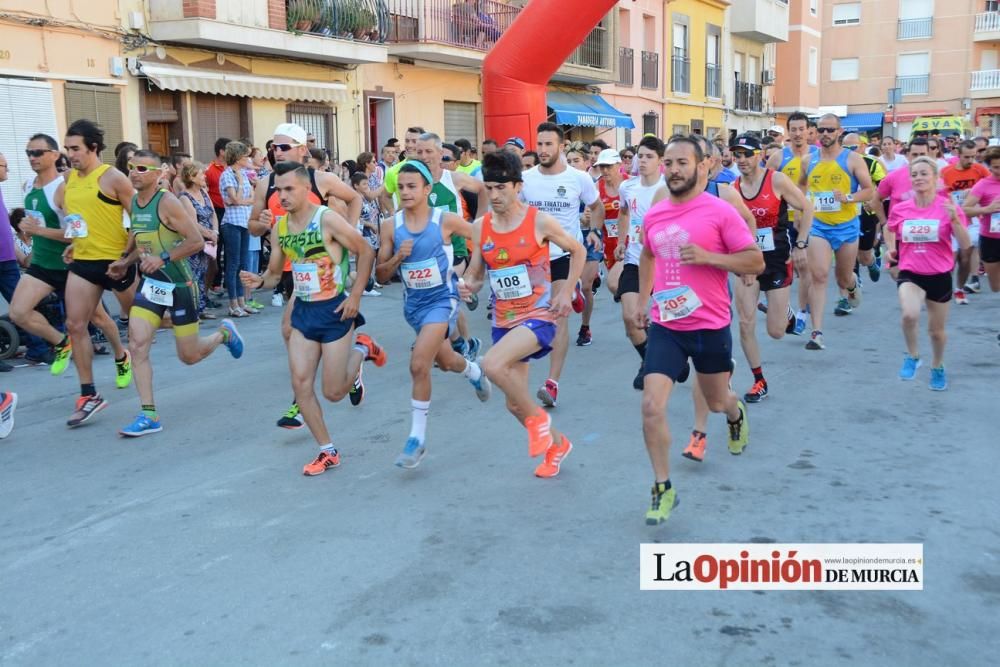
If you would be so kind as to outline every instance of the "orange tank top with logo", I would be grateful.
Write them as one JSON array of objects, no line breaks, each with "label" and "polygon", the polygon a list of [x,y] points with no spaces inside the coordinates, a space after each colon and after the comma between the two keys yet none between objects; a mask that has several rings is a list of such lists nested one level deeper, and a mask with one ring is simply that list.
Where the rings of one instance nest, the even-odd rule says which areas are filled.
[{"label": "orange tank top with logo", "polygon": [[536,237],[535,227],[538,210],[530,206],[519,227],[502,233],[492,226],[492,213],[487,213],[483,218],[481,238],[481,252],[488,271],[488,278],[496,300],[494,312],[494,326],[501,328],[513,328],[531,319],[547,321],[555,321],[549,309],[551,302],[551,278],[548,242],[539,244]]}]

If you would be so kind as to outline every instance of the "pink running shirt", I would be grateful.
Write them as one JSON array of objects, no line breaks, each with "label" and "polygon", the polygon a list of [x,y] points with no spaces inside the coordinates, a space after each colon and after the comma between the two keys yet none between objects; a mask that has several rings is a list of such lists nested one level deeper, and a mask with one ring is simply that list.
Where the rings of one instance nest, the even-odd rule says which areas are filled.
[{"label": "pink running shirt", "polygon": [[952,247],[952,227],[951,218],[945,205],[948,200],[945,196],[938,195],[928,208],[919,208],[914,200],[903,201],[892,207],[887,225],[896,236],[899,250],[899,269],[922,275],[934,275],[951,272],[955,262]]}]

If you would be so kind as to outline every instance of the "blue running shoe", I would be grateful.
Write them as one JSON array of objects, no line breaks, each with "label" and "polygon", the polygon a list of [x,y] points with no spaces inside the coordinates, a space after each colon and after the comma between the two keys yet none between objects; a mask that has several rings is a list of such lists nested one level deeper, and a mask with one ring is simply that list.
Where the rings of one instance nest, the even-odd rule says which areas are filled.
[{"label": "blue running shoe", "polygon": [[931,379],[929,385],[930,389],[936,391],[943,391],[947,389],[947,383],[944,366],[931,369]]},{"label": "blue running shoe", "polygon": [[424,445],[414,437],[410,437],[406,442],[403,451],[397,458],[395,462],[395,466],[407,469],[414,469],[419,465],[426,452]]},{"label": "blue running shoe", "polygon": [[879,281],[881,275],[882,265],[882,256],[881,252],[876,252],[873,264],[867,267],[870,279],[873,283]]},{"label": "blue running shoe", "polygon": [[244,351],[244,341],[237,330],[235,325],[231,320],[227,318],[220,323],[220,329],[224,331],[224,344],[229,350],[233,358],[239,359],[242,355]]},{"label": "blue running shoe", "polygon": [[908,381],[914,379],[917,370],[921,365],[922,361],[907,354],[904,357],[903,365],[899,372],[900,379]]},{"label": "blue running shoe", "polygon": [[806,329],[807,325],[806,317],[799,317],[797,313],[795,319],[794,329],[792,333],[797,336],[803,335]]},{"label": "blue running shoe", "polygon": [[161,421],[153,419],[144,414],[139,414],[133,422],[119,431],[120,435],[127,437],[140,437],[146,435],[162,431]]},{"label": "blue running shoe", "polygon": [[468,358],[468,344],[466,340],[460,337],[456,340],[451,343],[453,351],[454,351],[464,357]]},{"label": "blue running shoe", "polygon": [[[477,397],[481,402],[485,402],[489,400],[491,393],[492,385],[485,373],[480,370],[480,378],[476,381],[469,379],[470,384],[474,387]],[[472,363],[477,363],[478,366],[478,362],[469,362]]]},{"label": "blue running shoe", "polygon": [[477,309],[479,304],[479,300],[478,295],[472,294],[470,298],[466,303],[468,310],[473,311]]},{"label": "blue running shoe", "polygon": [[464,356],[470,361],[475,361],[479,358],[482,344],[480,339],[472,336],[468,341],[468,349]]}]

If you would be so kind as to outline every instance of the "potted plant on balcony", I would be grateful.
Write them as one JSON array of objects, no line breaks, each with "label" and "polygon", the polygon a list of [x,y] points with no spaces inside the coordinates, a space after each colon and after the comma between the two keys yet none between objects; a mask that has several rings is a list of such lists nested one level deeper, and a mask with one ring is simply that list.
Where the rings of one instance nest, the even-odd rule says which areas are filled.
[{"label": "potted plant on balcony", "polygon": [[375,12],[372,8],[366,5],[362,5],[360,9],[358,25],[355,29],[355,37],[359,39],[365,39],[371,41],[378,41],[379,33],[378,22],[378,18]]},{"label": "potted plant on balcony", "polygon": [[304,32],[308,32],[312,31],[314,24],[318,22],[320,18],[320,8],[319,3],[315,0],[289,0],[287,6],[287,26],[290,31]]}]

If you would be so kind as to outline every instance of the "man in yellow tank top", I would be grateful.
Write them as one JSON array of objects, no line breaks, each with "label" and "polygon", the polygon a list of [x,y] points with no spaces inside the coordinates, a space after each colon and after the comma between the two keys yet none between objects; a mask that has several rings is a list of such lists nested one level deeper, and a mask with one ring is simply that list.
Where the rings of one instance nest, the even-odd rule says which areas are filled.
[{"label": "man in yellow tank top", "polygon": [[809,292],[809,300],[813,330],[805,349],[824,350],[822,327],[831,257],[836,255],[836,276],[838,287],[847,290],[849,303],[855,309],[861,302],[861,291],[853,271],[857,256],[860,233],[859,205],[872,197],[874,190],[867,165],[860,155],[844,148],[839,142],[842,132],[839,118],[831,113],[820,117],[817,128],[821,144],[820,155],[803,160],[799,183],[807,188],[807,193],[814,206],[814,221],[807,244],[808,263],[812,281]]},{"label": "man in yellow tank top", "polygon": [[[95,389],[92,365],[93,352],[87,324],[93,318],[105,290],[112,290],[118,298],[122,313],[129,313],[135,291],[135,268],[130,266],[125,276],[117,280],[108,274],[109,266],[124,255],[128,241],[128,231],[124,228],[122,210],[129,212],[134,190],[125,175],[101,162],[100,153],[105,148],[103,131],[90,120],[78,120],[70,125],[64,143],[72,168],[68,174],[62,202],[57,202],[66,213],[65,236],[71,240],[63,259],[69,263],[65,292],[66,325],[81,386],[81,394],[67,425],[72,428],[86,423],[108,404]],[[116,360],[116,386],[121,389],[130,385],[132,377],[131,362],[127,352]],[[114,340],[114,348],[120,349],[120,340]]]}]

